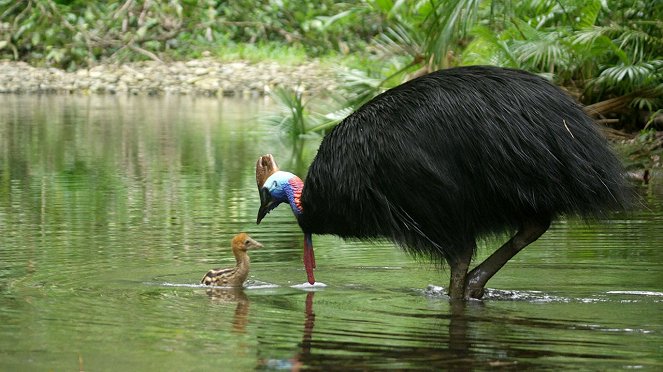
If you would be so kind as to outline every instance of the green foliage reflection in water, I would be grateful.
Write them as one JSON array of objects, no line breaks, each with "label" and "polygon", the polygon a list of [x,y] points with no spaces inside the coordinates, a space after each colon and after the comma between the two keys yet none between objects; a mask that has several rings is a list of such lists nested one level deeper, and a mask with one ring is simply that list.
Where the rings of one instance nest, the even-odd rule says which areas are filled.
[{"label": "green foliage reflection in water", "polygon": [[[84,268],[94,261],[106,262],[110,266],[121,266],[124,259],[106,250],[114,245],[113,236],[128,235],[137,243],[167,239],[172,243],[172,255],[177,255],[178,247],[207,246],[224,246],[233,234],[246,228],[240,221],[253,214],[254,205],[242,190],[254,182],[253,170],[237,159],[258,156],[260,150],[253,147],[257,135],[233,129],[250,126],[256,111],[242,113],[243,120],[224,121],[223,117],[235,117],[237,113],[223,111],[216,100],[194,100],[188,113],[178,111],[180,99],[174,97],[172,101],[146,98],[133,100],[111,97],[59,97],[45,96],[33,100],[29,97],[14,96],[6,98],[16,110],[11,112],[5,110],[1,118],[0,139],[14,147],[0,147],[0,196],[7,207],[16,204],[23,206],[20,211],[10,210],[1,211],[3,223],[13,227],[7,238],[25,242],[28,256],[56,255],[49,258],[56,262],[60,262],[62,252],[34,250],[37,246],[69,240],[72,246],[88,246],[89,251],[77,251],[69,258],[72,264]],[[201,242],[197,235],[202,220],[212,235]],[[181,199],[179,188],[195,190]],[[42,230],[42,242],[34,241],[35,231]],[[107,118],[111,112],[114,119],[113,127],[108,126]],[[151,245],[144,245],[143,252],[148,255]],[[234,177],[221,177],[230,171]],[[217,208],[223,209],[223,215],[216,212]],[[189,123],[195,117],[195,126]]]}]

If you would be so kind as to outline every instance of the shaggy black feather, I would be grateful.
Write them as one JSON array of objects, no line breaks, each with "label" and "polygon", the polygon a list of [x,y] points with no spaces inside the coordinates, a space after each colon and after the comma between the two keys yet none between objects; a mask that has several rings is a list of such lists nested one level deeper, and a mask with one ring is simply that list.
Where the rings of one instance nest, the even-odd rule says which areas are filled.
[{"label": "shaggy black feather", "polygon": [[552,219],[561,215],[599,216],[608,210],[622,209],[628,206],[630,197],[622,166],[592,121],[572,98],[544,79],[523,71],[483,66],[444,69],[415,79],[381,94],[349,116],[325,137],[306,177],[302,200],[304,214],[298,221],[304,232],[362,238],[390,238],[412,253],[430,256],[440,260],[455,256],[467,241],[490,234],[507,232],[518,228],[523,221],[534,219]]}]

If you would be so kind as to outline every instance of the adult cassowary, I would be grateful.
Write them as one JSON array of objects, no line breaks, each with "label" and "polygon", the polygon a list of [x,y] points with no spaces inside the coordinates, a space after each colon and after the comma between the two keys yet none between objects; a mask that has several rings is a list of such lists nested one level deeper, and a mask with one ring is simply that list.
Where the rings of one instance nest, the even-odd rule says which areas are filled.
[{"label": "adult cassowary", "polygon": [[[604,211],[627,208],[629,196],[622,166],[583,109],[558,88],[541,78],[523,71],[493,67],[472,66],[442,70],[415,79],[382,93],[346,118],[324,138],[304,182],[292,173],[280,171],[271,155],[262,156],[257,162],[256,176],[261,202],[257,222],[281,202],[289,203],[305,235],[304,260],[309,283],[314,283],[313,270],[315,266],[311,234],[333,234],[345,238],[389,238],[413,254],[447,261],[451,269],[450,298],[481,298],[487,281],[517,253],[545,233],[553,219],[561,215],[600,216]],[[513,237],[483,262],[468,272],[478,237],[515,231]]]}]

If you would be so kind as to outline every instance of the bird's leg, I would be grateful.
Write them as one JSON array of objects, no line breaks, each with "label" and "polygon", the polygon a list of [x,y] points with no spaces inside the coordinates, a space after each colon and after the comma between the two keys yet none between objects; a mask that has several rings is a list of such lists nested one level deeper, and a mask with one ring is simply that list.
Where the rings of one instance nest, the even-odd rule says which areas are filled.
[{"label": "bird's leg", "polygon": [[484,293],[484,287],[488,280],[494,275],[514,256],[525,247],[539,238],[550,226],[550,218],[541,218],[524,222],[519,230],[514,236],[480,264],[468,273],[465,285],[465,298],[481,298]]},{"label": "bird's leg", "polygon": [[305,268],[307,275],[308,282],[312,285],[316,282],[314,277],[313,270],[316,267],[314,254],[313,252],[312,237],[310,233],[305,233],[304,246],[304,253],[303,257]]},{"label": "bird's leg", "polygon": [[453,300],[463,299],[465,295],[466,279],[467,273],[472,256],[476,246],[476,242],[473,240],[463,246],[459,254],[448,258],[447,261],[450,267],[451,273],[448,296]]}]

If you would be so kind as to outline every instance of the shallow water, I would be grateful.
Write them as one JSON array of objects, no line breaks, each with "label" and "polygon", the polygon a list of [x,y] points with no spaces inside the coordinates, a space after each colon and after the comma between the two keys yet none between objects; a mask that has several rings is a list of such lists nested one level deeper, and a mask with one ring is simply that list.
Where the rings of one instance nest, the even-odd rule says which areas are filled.
[{"label": "shallow water", "polygon": [[[318,285],[308,286],[301,261],[302,235],[287,208],[276,209],[259,227],[254,224],[258,205],[253,166],[259,154],[276,153],[281,167],[303,174],[318,145],[315,139],[298,149],[298,155],[269,127],[255,119],[270,107],[262,101],[177,98],[28,96],[0,95],[0,370],[178,370],[409,369],[566,368],[595,370],[633,368],[663,370],[663,190],[654,186],[641,189],[644,207],[630,215],[612,215],[609,220],[590,224],[573,220],[557,221],[542,238],[520,254],[489,282],[486,299],[452,306],[439,287],[448,283],[448,274],[427,263],[415,261],[389,243],[365,243],[315,235]],[[228,241],[238,231],[246,231],[266,246],[251,253],[252,269],[246,290],[208,289],[197,284],[208,268],[233,265]],[[499,241],[482,242],[481,256],[486,256]]]}]

